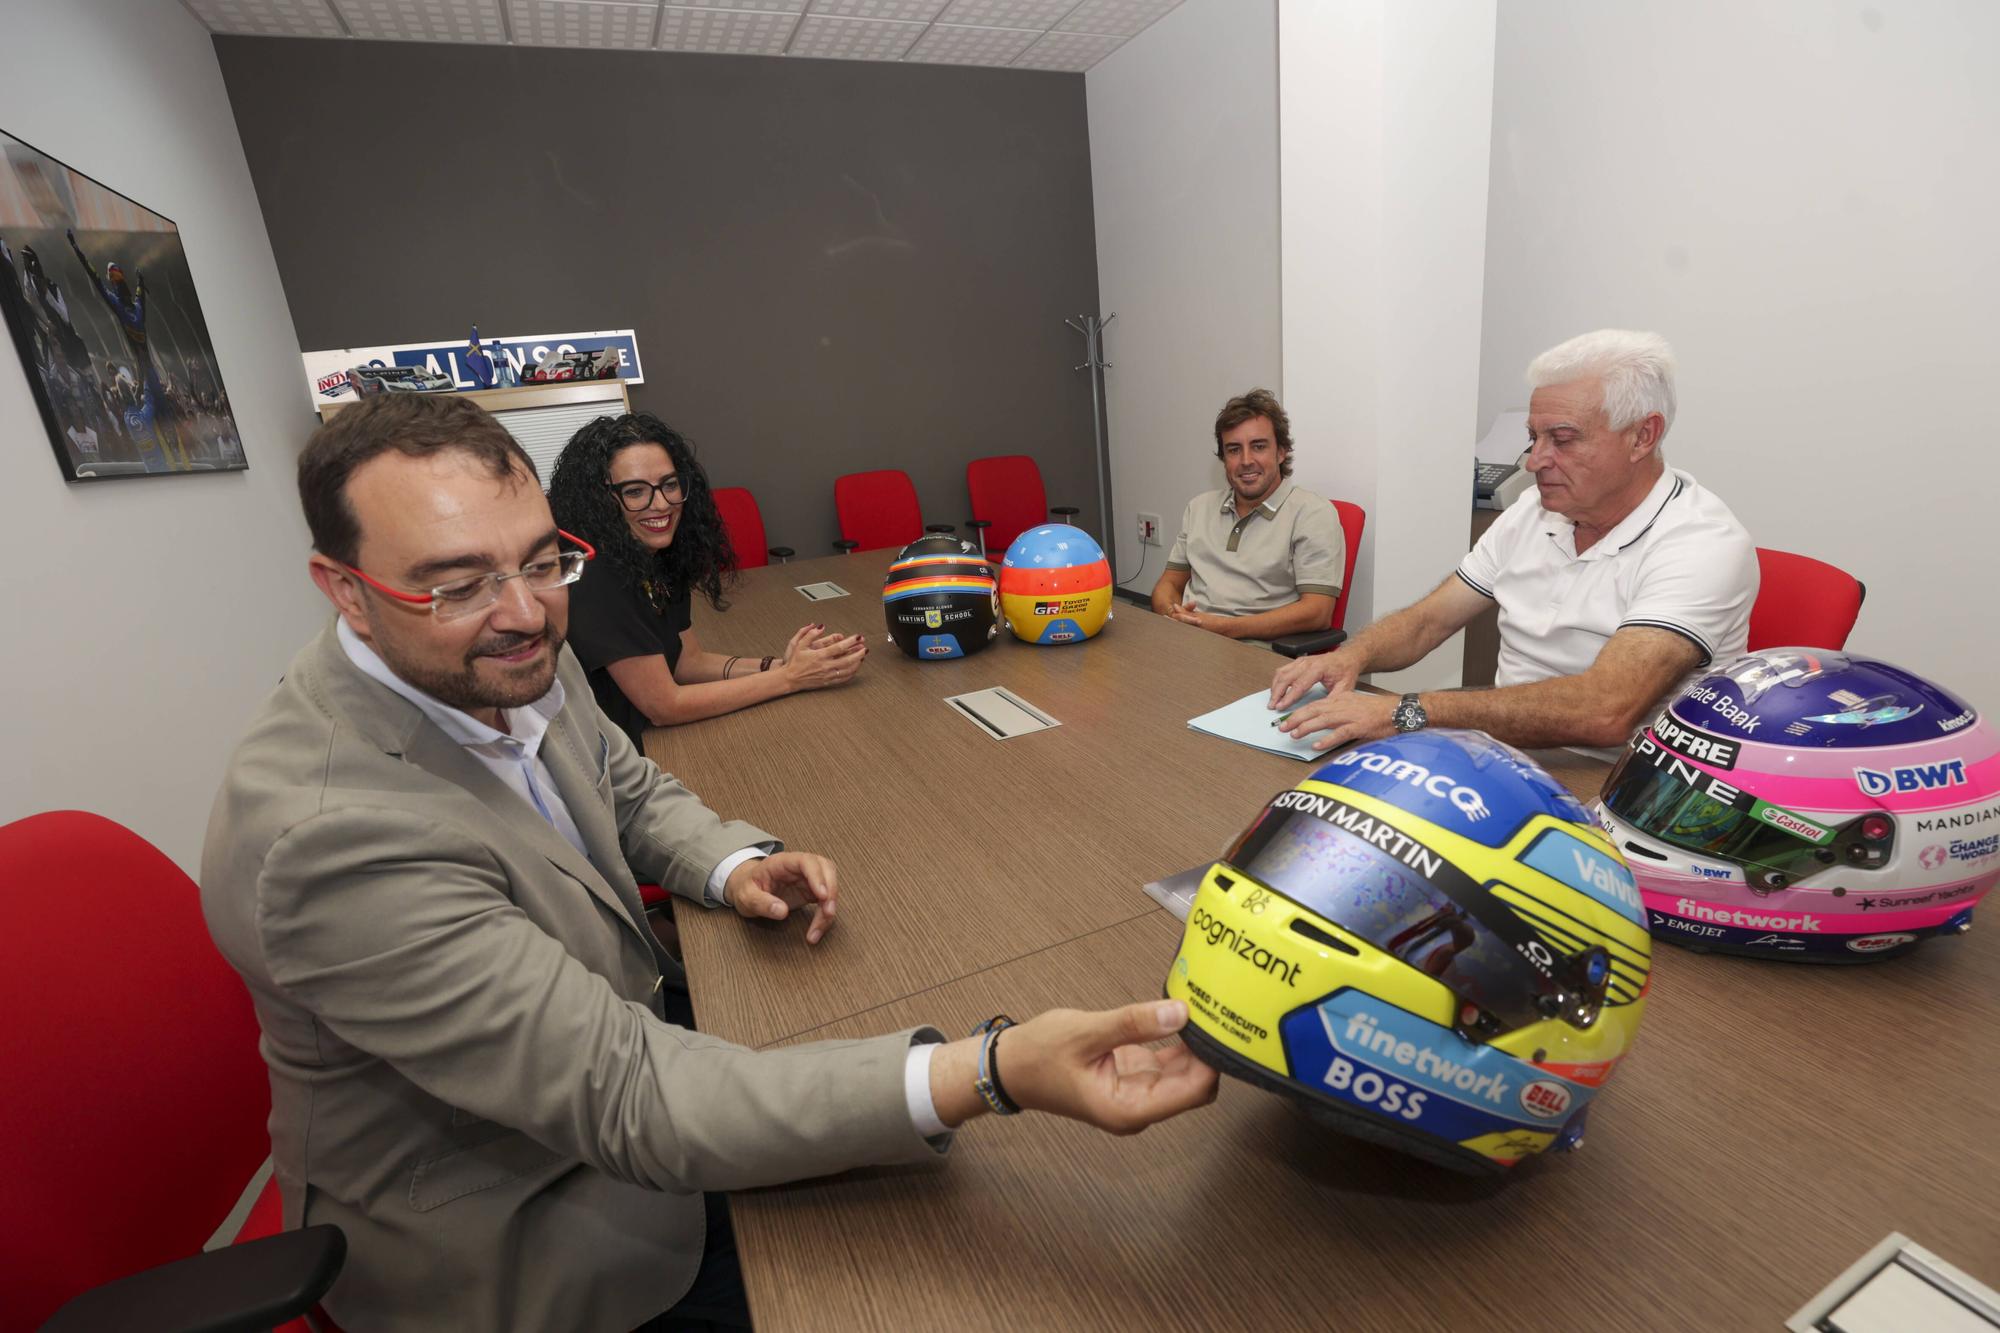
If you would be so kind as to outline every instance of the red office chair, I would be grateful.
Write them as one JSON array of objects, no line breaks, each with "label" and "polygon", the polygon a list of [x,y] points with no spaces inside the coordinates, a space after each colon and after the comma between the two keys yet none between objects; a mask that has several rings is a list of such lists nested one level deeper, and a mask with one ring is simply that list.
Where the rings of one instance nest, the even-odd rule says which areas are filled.
[{"label": "red office chair", "polygon": [[753,494],[747,488],[730,487],[713,490],[713,497],[740,567],[744,569],[768,565],[768,557],[777,557],[782,563],[796,553],[791,547],[766,547],[766,534],[759,506]]},{"label": "red office chair", "polygon": [[193,1327],[266,1328],[299,1318],[329,1289],[345,1256],[346,1238],[332,1225],[281,1233],[277,1189],[268,1186],[232,1247],[201,1251],[268,1153],[269,1087],[250,998],[207,936],[194,883],[165,856],[122,826],[92,814],[61,810],[0,826],[0,1079],[0,1141],[7,1143],[9,1168],[0,1203],[0,1326],[58,1329]]},{"label": "red office chair", "polygon": [[1366,521],[1365,510],[1353,503],[1336,499],[1331,501],[1340,519],[1345,544],[1343,582],[1330,621],[1330,629],[1344,631],[1344,618],[1353,582],[1361,535]]},{"label": "red office chair", "polygon": [[1331,501],[1339,517],[1343,533],[1345,552],[1343,581],[1332,612],[1328,629],[1286,636],[1272,641],[1273,650],[1290,658],[1329,651],[1345,641],[1344,617],[1353,584],[1360,540],[1366,520],[1365,512],[1359,505],[1337,499]]},{"label": "red office chair", "polygon": [[1761,587],[1750,613],[1747,648],[1751,651],[1780,646],[1814,647],[1841,650],[1857,619],[1865,596],[1865,585],[1841,569],[1811,557],[1757,547]]},{"label": "red office chair", "polygon": [[925,534],[915,488],[906,473],[900,470],[879,470],[843,475],[835,482],[835,501],[842,538],[833,545],[844,552],[908,545]]},{"label": "red office chair", "polygon": [[1067,519],[1079,512],[1075,506],[1048,508],[1042,478],[1034,459],[1023,454],[976,459],[967,466],[967,483],[973,517],[969,523],[989,560],[999,562],[1020,533],[1045,522],[1051,513]]}]

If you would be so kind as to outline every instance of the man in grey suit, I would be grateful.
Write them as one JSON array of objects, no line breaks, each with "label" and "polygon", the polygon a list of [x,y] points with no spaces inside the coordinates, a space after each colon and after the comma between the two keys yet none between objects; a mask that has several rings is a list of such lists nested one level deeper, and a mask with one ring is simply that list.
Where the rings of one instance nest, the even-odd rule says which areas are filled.
[{"label": "man in grey suit", "polygon": [[1185,1007],[1160,1000],[1099,1014],[1054,1010],[1005,1031],[1005,1087],[980,1090],[977,1041],[945,1043],[933,1028],[756,1053],[663,1021],[662,984],[681,970],[647,930],[634,876],[658,882],[685,903],[778,920],[804,914],[809,944],[833,926],[839,897],[835,867],[744,823],[723,820],[642,756],[598,708],[575,658],[563,649],[568,587],[589,557],[557,530],[525,453],[493,419],[465,400],[389,395],[348,408],[317,433],[300,460],[300,489],[315,547],[309,573],[338,614],[294,661],[233,757],[207,831],[202,902],[214,939],[252,991],[271,1077],[273,1156],[288,1225],[338,1223],[350,1249],[327,1310],[350,1329],[626,1330],[662,1312],[748,1322],[730,1256],[704,1255],[704,1192],[745,1188],[876,1164],[925,1161],[948,1149],[951,1128],[992,1105],[1047,1110],[1127,1133],[1213,1098],[1215,1075],[1181,1047],[1141,1047],[1180,1028]]}]

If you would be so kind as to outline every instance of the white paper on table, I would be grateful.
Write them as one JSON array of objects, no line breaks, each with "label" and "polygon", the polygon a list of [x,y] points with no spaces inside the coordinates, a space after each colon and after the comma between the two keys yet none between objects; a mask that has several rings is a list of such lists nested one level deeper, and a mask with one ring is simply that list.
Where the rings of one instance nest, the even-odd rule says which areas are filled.
[{"label": "white paper on table", "polygon": [[1261,690],[1188,721],[1189,728],[1244,745],[1306,761],[1325,759],[1326,753],[1311,748],[1313,733],[1295,739],[1272,724],[1290,712],[1325,697],[1327,692],[1323,685],[1316,684],[1289,710],[1278,712],[1268,708],[1269,690]]}]

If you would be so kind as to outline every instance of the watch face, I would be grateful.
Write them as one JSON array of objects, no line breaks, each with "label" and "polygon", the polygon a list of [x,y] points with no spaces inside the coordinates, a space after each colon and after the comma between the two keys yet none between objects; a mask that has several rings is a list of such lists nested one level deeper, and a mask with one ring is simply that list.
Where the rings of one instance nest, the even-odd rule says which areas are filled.
[{"label": "watch face", "polygon": [[1398,705],[1393,714],[1393,723],[1398,731],[1410,731],[1421,729],[1426,724],[1427,715],[1420,702],[1412,697],[1406,697]]}]

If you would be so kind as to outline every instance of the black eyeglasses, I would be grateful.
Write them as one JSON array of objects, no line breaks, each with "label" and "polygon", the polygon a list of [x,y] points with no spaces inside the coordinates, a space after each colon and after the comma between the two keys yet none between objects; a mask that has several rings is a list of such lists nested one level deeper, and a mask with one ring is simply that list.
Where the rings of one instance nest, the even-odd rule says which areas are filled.
[{"label": "black eyeglasses", "polygon": [[677,475],[670,475],[653,484],[640,480],[608,484],[608,489],[616,493],[625,510],[637,512],[651,508],[656,492],[668,508],[676,508],[686,503],[686,494],[681,478]]}]

